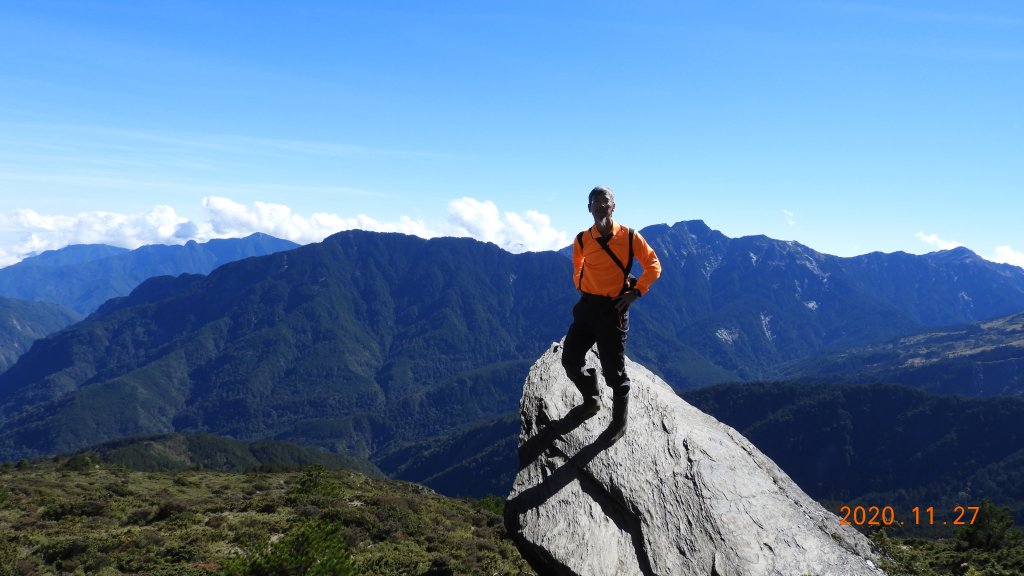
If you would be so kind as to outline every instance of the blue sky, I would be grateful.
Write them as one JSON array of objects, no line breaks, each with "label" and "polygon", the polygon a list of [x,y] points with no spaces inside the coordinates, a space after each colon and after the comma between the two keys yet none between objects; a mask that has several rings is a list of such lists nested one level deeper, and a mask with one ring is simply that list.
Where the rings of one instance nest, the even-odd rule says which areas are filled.
[{"label": "blue sky", "polygon": [[617,193],[619,221],[636,227],[698,219],[732,237],[763,233],[844,257],[873,251],[922,253],[961,244],[988,258],[1024,265],[1024,2],[950,1],[522,2],[249,2],[0,0],[0,266],[30,253],[73,243],[102,242],[128,246],[266,232],[305,243],[353,227],[434,235],[469,235],[517,250],[557,248],[590,223],[585,194],[596,184],[611,186]]}]

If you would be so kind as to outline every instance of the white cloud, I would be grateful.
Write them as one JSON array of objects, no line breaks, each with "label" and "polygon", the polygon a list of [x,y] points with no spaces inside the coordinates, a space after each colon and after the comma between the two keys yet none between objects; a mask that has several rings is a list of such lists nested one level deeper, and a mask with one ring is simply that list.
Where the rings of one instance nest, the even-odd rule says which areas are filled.
[{"label": "white cloud", "polygon": [[935,234],[925,234],[922,232],[917,232],[915,236],[920,240],[941,250],[948,250],[962,246],[962,243],[954,241],[948,241],[940,238]]},{"label": "white cloud", "polygon": [[788,226],[795,226],[796,224],[795,216],[793,212],[784,209],[780,211],[785,215]]},{"label": "white cloud", "polygon": [[202,199],[209,221],[199,226],[201,236],[209,238],[241,237],[257,232],[261,232],[303,244],[320,241],[330,235],[344,230],[357,229],[381,232],[397,232],[430,238],[439,235],[421,221],[402,216],[397,223],[386,223],[362,214],[347,218],[329,213],[318,212],[307,218],[292,212],[291,208],[285,205],[257,202],[250,207],[223,197],[212,196]]},{"label": "white cloud", "polygon": [[570,240],[567,234],[552,227],[550,217],[537,211],[527,211],[525,215],[510,212],[500,213],[498,207],[491,201],[481,201],[468,197],[463,197],[450,202],[448,208],[450,217],[451,235],[472,237],[482,241],[492,242],[505,249],[514,252],[553,250],[568,245]]},{"label": "white cloud", "polygon": [[1007,245],[997,246],[995,249],[994,255],[988,259],[994,262],[1012,264],[1024,268],[1024,252],[1017,251]]},{"label": "white cloud", "polygon": [[523,215],[509,212],[501,213],[493,202],[464,197],[449,203],[449,221],[435,226],[403,216],[394,222],[384,222],[363,214],[349,217],[323,212],[305,216],[296,213],[287,205],[262,202],[246,205],[222,196],[208,196],[202,199],[205,216],[202,221],[194,221],[179,215],[171,206],[159,205],[144,213],[129,214],[95,211],[70,216],[40,214],[27,208],[0,215],[0,230],[5,238],[17,238],[12,244],[0,245],[0,267],[15,263],[31,254],[75,244],[106,244],[133,249],[146,244],[180,244],[189,240],[203,242],[215,238],[242,237],[259,232],[303,244],[320,241],[331,234],[352,229],[382,232],[396,232],[428,238],[442,235],[465,236],[494,243],[512,252],[555,249],[569,244],[568,235],[552,227],[549,216],[530,210]]},{"label": "white cloud", "polygon": [[29,209],[21,209],[0,217],[0,222],[8,233],[16,233],[20,239],[15,245],[0,247],[0,267],[12,264],[33,253],[60,248],[72,244],[107,244],[134,249],[145,244],[180,243],[182,239],[177,234],[180,227],[188,222],[187,218],[180,217],[171,206],[159,205],[145,213],[128,214],[100,211],[86,212],[71,216],[63,215],[45,215]]}]

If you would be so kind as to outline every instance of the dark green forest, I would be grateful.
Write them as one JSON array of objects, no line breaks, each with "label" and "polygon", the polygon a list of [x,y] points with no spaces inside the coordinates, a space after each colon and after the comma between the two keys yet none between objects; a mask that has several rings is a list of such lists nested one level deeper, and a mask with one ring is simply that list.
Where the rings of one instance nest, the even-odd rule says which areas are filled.
[{"label": "dark green forest", "polygon": [[1024,427],[1024,399],[978,398],[931,394],[899,385],[842,385],[779,383],[721,385],[683,394],[683,399],[738,430],[786,471],[800,487],[817,500],[831,502],[837,511],[840,505],[892,506],[906,519],[914,507],[932,507],[951,514],[956,505],[977,505],[985,499],[1010,508],[1019,522],[1024,523]]}]

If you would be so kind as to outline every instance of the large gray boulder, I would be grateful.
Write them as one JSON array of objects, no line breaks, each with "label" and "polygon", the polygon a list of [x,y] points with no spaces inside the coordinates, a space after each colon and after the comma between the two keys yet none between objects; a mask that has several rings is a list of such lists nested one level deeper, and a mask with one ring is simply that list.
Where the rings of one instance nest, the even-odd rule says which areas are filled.
[{"label": "large gray boulder", "polygon": [[[554,344],[531,368],[521,402],[520,469],[506,504],[506,524],[522,554],[541,575],[597,576],[602,575],[726,576],[883,575],[869,541],[807,496],[786,474],[739,433],[684,402],[664,382],[639,364],[626,360],[632,385],[628,432],[614,445],[608,442],[611,407],[610,389],[602,384],[602,412],[584,421],[578,415],[582,397],[560,367],[560,344]],[[600,366],[594,351],[588,353],[588,367]]]}]

